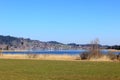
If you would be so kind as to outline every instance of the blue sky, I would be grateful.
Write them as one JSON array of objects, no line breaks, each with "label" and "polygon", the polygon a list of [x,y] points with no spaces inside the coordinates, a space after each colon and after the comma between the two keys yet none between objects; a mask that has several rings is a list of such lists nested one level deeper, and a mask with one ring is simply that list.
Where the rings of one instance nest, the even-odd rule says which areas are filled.
[{"label": "blue sky", "polygon": [[96,38],[100,39],[101,44],[107,44],[109,45],[120,44],[120,36],[119,38],[120,30],[120,0],[0,0],[0,35],[9,35],[18,37],[22,37],[40,40],[43,41],[49,41],[53,40],[65,43],[74,43],[72,42],[83,44],[88,43],[92,40]]}]

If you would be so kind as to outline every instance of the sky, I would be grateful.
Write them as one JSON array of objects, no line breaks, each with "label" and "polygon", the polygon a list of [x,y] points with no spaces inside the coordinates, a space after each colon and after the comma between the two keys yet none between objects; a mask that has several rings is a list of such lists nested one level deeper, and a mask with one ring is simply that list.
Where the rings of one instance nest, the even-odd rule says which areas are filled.
[{"label": "sky", "polygon": [[90,43],[93,39],[99,38],[101,44],[108,45],[120,45],[120,35],[119,37],[120,31],[120,0],[0,0],[0,35],[5,35],[5,36],[9,35],[17,37],[31,38],[31,39],[43,41],[56,41],[64,43],[73,43],[86,44]]}]

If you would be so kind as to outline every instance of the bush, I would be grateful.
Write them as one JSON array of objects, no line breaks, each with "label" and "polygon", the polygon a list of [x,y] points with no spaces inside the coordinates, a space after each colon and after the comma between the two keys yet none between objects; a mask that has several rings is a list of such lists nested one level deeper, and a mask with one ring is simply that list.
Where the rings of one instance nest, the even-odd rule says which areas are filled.
[{"label": "bush", "polygon": [[92,41],[90,45],[90,49],[89,47],[88,52],[85,52],[80,55],[80,56],[82,60],[87,59],[97,59],[101,57],[102,55],[100,51],[101,50],[99,44],[99,39],[96,39]]},{"label": "bush", "polygon": [[80,54],[81,61],[82,60],[84,60],[89,59],[90,53],[88,52],[84,52]]},{"label": "bush", "polygon": [[2,54],[2,50],[0,50],[0,56],[4,55]]},{"label": "bush", "polygon": [[90,51],[89,54],[90,52],[90,56],[89,57],[93,59],[98,59],[102,57],[104,55],[99,51]]},{"label": "bush", "polygon": [[117,55],[112,52],[108,52],[107,56],[112,60],[117,60]]},{"label": "bush", "polygon": [[117,60],[119,60],[120,62],[120,52],[117,56]]}]

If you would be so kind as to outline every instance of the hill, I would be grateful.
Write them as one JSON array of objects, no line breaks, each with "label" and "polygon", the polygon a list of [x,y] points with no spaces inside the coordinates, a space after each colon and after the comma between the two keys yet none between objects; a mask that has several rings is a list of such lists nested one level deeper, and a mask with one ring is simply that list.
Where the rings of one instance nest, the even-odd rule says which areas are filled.
[{"label": "hill", "polygon": [[37,40],[32,40],[28,38],[20,38],[9,36],[4,36],[0,35],[0,49],[9,50],[64,50],[68,49],[66,50],[71,49],[80,49],[80,45],[79,47],[78,44],[76,48],[75,45],[70,45],[61,43],[56,41],[52,41],[44,42]]},{"label": "hill", "polygon": [[[76,50],[85,49],[89,49],[90,48],[92,44],[80,44],[72,43],[66,44],[55,41],[51,41],[45,42],[37,40],[32,40],[28,38],[21,38],[10,36],[6,36],[0,35],[0,49],[3,50],[1,49],[6,50]],[[111,46],[104,46],[99,44],[99,47],[102,48],[106,48],[106,49],[110,47]]]}]

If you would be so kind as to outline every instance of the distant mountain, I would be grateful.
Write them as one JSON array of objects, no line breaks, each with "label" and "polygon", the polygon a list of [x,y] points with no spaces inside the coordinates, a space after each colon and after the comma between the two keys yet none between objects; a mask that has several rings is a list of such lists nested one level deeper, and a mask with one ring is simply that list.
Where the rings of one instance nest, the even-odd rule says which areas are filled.
[{"label": "distant mountain", "polygon": [[70,43],[66,45],[73,46],[81,46],[78,44],[74,43]]},{"label": "distant mountain", "polygon": [[[69,50],[67,49],[72,49],[72,46],[65,44],[55,41],[41,42],[43,41],[35,40],[27,39],[23,38],[19,38],[10,36],[4,36],[0,35],[0,49],[8,50],[6,49],[13,50],[67,50],[65,49]],[[78,46],[76,49],[80,49]]]},{"label": "distant mountain", "polygon": [[90,47],[90,44],[81,45],[79,44],[74,43],[64,44],[56,41],[52,41],[44,42],[37,40],[32,40],[28,38],[27,39],[25,38],[20,38],[9,36],[4,36],[0,35],[0,49],[9,50],[73,50],[86,49]]},{"label": "distant mountain", "polygon": [[63,45],[64,44],[56,41],[48,41],[47,43],[55,44],[59,44]]}]

